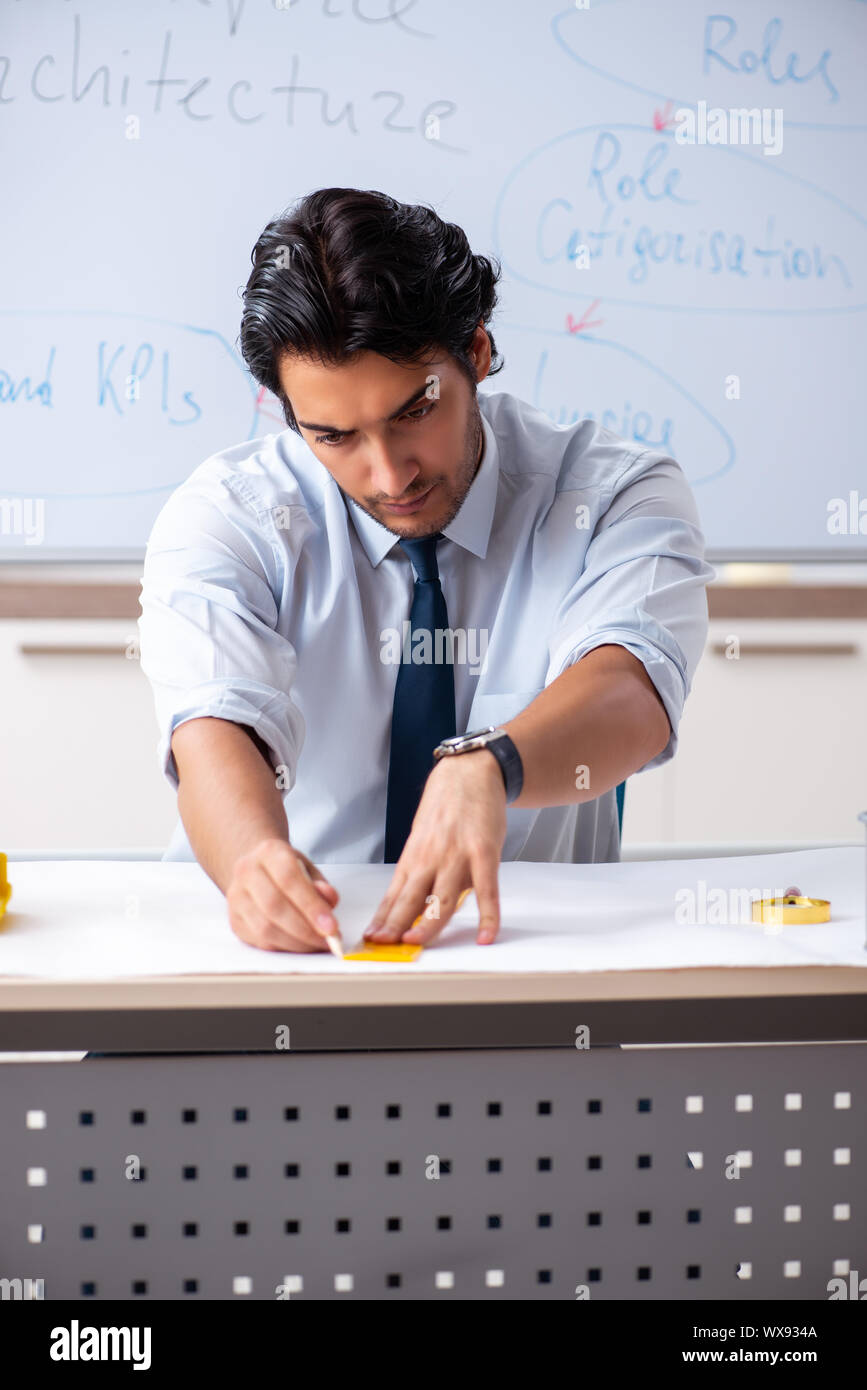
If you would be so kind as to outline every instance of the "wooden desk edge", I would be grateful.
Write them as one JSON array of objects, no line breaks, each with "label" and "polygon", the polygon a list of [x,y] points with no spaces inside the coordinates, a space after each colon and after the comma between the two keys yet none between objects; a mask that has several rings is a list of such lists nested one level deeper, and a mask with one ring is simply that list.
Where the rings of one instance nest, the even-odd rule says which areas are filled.
[{"label": "wooden desk edge", "polygon": [[190,1009],[308,1008],[467,1004],[519,1004],[589,1000],[598,1002],[843,995],[863,994],[867,1017],[867,968],[854,966],[781,966],[692,968],[663,970],[508,974],[426,972],[417,976],[403,970],[390,977],[364,974],[353,979],[345,975],[199,975],[89,981],[62,981],[0,976],[0,1008],[5,1012]]}]

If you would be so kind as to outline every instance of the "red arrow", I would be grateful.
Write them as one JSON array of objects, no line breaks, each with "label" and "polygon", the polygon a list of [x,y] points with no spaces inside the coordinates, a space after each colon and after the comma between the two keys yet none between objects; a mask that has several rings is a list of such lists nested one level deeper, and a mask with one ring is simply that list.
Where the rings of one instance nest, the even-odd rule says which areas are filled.
[{"label": "red arrow", "polygon": [[577,324],[570,312],[567,316],[566,322],[567,330],[571,333],[578,333],[587,328],[601,326],[604,321],[602,319],[596,320],[591,320],[589,316],[593,313],[600,303],[600,299],[595,299],[590,306],[586,309]]},{"label": "red arrow", "polygon": [[268,393],[264,387],[260,387],[256,399],[257,412],[281,425],[281,429],[285,428],[285,421],[270,411],[263,408],[262,403]]},{"label": "red arrow", "polygon": [[673,102],[669,99],[662,110],[656,108],[654,112],[653,121],[654,128],[657,130],[663,130],[669,126],[672,122],[673,106]]}]

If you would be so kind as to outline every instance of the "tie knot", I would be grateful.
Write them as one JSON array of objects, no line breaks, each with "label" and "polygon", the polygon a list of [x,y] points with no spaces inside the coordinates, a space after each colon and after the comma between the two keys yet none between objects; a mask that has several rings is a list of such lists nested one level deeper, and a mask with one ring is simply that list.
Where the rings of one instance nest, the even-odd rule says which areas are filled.
[{"label": "tie knot", "polygon": [[412,563],[418,581],[423,582],[437,581],[439,577],[436,550],[437,543],[441,536],[439,532],[433,536],[415,539],[402,539],[400,543]]}]

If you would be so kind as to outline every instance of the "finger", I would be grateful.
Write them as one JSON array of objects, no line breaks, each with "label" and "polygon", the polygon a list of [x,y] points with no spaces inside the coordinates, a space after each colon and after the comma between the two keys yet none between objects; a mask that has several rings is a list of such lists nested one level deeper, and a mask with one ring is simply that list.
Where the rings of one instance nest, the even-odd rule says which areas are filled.
[{"label": "finger", "polygon": [[[262,866],[280,896],[306,919],[312,929],[321,937],[339,934],[339,926],[331,910],[309,875],[302,858],[287,843],[284,854],[282,846],[275,847],[273,851],[266,852],[261,861]],[[254,895],[260,907],[267,912],[268,907],[262,896],[264,889],[259,878],[255,877]],[[269,900],[274,908],[274,913],[268,913],[278,924],[282,921],[279,897],[271,896]]]},{"label": "finger", "polygon": [[400,890],[394,898],[381,925],[371,932],[371,939],[381,942],[393,942],[399,939],[404,931],[411,927],[415,919],[423,913],[427,896],[430,891],[432,876],[428,870],[408,877]]},{"label": "finger", "polygon": [[261,949],[275,951],[290,951],[298,953],[308,953],[322,950],[321,938],[316,937],[315,942],[309,943],[301,934],[297,936],[284,928],[275,926],[257,907],[250,895],[242,891],[234,901],[229,913],[229,919],[232,930],[243,942]]},{"label": "finger", "polygon": [[392,908],[403,889],[407,880],[406,872],[396,866],[389,888],[375,911],[368,926],[363,933],[364,939],[372,938],[384,924],[388,918]]},{"label": "finger", "polygon": [[428,895],[430,900],[420,918],[412,924],[410,929],[403,933],[402,940],[411,943],[429,944],[438,937],[457,909],[466,891],[469,878],[469,871],[465,869],[462,875],[452,874],[447,877],[438,878],[435,882],[432,894]]},{"label": "finger", "polygon": [[492,854],[481,855],[471,862],[471,868],[473,885],[479,909],[479,921],[477,943],[487,945],[494,942],[499,932],[501,919],[498,883],[499,857]]},{"label": "finger", "polygon": [[282,885],[275,880],[262,862],[254,865],[244,878],[240,886],[249,896],[259,913],[263,915],[271,927],[282,929],[295,941],[302,942],[309,947],[324,946],[324,933],[317,930],[305,908],[312,897],[317,912],[322,910],[324,903],[299,868],[293,873],[291,869],[283,875],[279,867],[276,871],[283,879]]},{"label": "finger", "polygon": [[297,857],[304,865],[308,874],[318,891],[333,908],[339,900],[339,893],[335,886],[328,881],[317,866],[305,855],[299,851],[295,851]]}]

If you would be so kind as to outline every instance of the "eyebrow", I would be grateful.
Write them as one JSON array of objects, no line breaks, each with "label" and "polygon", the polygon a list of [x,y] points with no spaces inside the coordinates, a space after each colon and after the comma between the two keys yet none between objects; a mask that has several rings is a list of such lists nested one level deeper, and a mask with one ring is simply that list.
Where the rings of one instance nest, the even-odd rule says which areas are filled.
[{"label": "eyebrow", "polygon": [[[415,390],[413,394],[390,415],[385,419],[391,421],[398,417],[417,402],[421,398],[425,396],[428,388],[426,383]],[[347,436],[355,432],[354,430],[343,430],[331,425],[318,424],[305,421],[298,421],[298,424],[307,429],[324,433],[334,434],[340,436]]]}]

